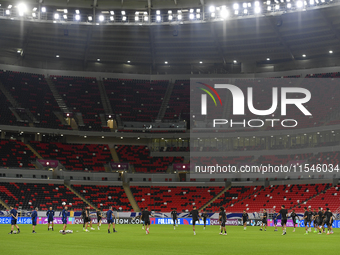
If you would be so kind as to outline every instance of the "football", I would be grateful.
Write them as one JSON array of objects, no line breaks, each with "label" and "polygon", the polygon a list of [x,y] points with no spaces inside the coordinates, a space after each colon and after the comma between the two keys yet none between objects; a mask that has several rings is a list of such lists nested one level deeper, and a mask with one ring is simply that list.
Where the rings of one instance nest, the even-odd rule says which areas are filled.
[{"label": "football", "polygon": [[66,204],[66,202],[62,202],[62,205],[65,206]]}]

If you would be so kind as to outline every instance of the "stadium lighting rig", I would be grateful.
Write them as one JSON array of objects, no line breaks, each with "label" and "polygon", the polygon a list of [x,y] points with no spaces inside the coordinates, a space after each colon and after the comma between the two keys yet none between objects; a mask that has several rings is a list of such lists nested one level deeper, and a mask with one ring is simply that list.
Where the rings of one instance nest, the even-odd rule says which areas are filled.
[{"label": "stadium lighting rig", "polygon": [[151,24],[188,23],[225,21],[231,19],[271,15],[280,15],[289,12],[293,12],[306,11],[332,5],[340,5],[340,0],[269,0],[261,1],[257,0],[249,1],[231,1],[222,5],[210,3],[199,7],[185,8],[176,8],[175,5],[173,9],[141,10],[126,10],[122,9],[114,10],[94,10],[98,13],[93,13],[93,8],[79,8],[61,7],[57,9],[50,6],[34,6],[23,1],[19,3],[14,3],[7,6],[0,6],[0,18],[5,18],[35,21],[36,20],[51,22],[85,23],[94,25],[115,24],[123,23],[132,25]]}]

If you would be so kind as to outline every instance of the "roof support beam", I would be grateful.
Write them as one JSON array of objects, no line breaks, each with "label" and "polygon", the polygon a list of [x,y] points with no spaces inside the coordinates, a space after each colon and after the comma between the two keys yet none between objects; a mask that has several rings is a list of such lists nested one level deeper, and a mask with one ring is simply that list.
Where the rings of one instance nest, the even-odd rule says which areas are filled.
[{"label": "roof support beam", "polygon": [[29,38],[32,31],[32,27],[30,22],[27,22],[26,24],[28,23],[28,27],[26,28],[23,36],[22,51],[21,56],[24,57],[26,53],[27,47],[29,42]]},{"label": "roof support beam", "polygon": [[87,65],[89,49],[90,47],[90,43],[92,36],[93,30],[93,26],[88,26],[87,35],[86,43],[85,48],[84,54],[83,65],[84,71],[86,66]]},{"label": "roof support beam", "polygon": [[96,14],[97,0],[93,0],[93,21],[96,22]]},{"label": "roof support beam", "polygon": [[324,10],[320,9],[321,16],[323,17],[327,24],[327,25],[335,36],[336,36],[336,37],[340,42],[340,34],[333,24],[333,21],[325,14]]},{"label": "roof support beam", "polygon": [[218,53],[221,58],[223,65],[226,66],[227,62],[225,58],[225,55],[222,47],[219,41],[218,36],[215,29],[216,29],[214,24],[213,23],[211,27],[212,37],[214,41],[215,45],[215,46]]},{"label": "roof support beam", "polygon": [[152,60],[152,69],[155,70],[156,64],[156,54],[155,50],[154,35],[154,30],[153,32],[154,26],[149,26],[149,32],[150,48],[150,52]]},{"label": "roof support beam", "polygon": [[275,33],[280,42],[286,51],[289,55],[292,60],[295,60],[295,58],[289,46],[285,41],[282,36],[277,26],[276,26],[274,18],[270,17],[266,16],[268,23]]}]

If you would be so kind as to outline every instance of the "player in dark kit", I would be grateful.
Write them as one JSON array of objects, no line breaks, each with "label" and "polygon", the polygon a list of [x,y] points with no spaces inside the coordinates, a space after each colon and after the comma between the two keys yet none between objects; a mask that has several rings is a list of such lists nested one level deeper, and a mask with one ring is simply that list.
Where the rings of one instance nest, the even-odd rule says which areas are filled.
[{"label": "player in dark kit", "polygon": [[171,217],[172,215],[174,230],[176,225],[177,227],[178,225],[178,223],[177,212],[175,208],[174,207],[171,213]]},{"label": "player in dark kit", "polygon": [[283,232],[282,235],[286,235],[286,228],[288,213],[287,209],[285,209],[285,205],[282,205],[281,207],[281,211],[280,209],[279,213],[281,216],[281,223]]},{"label": "player in dark kit", "polygon": [[102,221],[102,216],[100,208],[99,207],[96,211],[97,219],[97,225],[99,231],[100,229],[100,228]]},{"label": "player in dark kit", "polygon": [[151,214],[152,213],[148,211],[148,207],[146,207],[142,213],[142,219],[144,219],[146,234],[149,234],[150,224],[150,216],[153,217],[155,217]]},{"label": "player in dark kit", "polygon": [[264,211],[262,218],[261,216],[262,222],[260,231],[264,230],[263,229],[263,226],[265,226],[265,230],[266,232],[267,224],[267,212],[265,208]]},{"label": "player in dark kit", "polygon": [[202,219],[203,217],[204,227],[204,231],[206,227],[206,221],[209,216],[208,213],[206,213],[205,209],[201,215]]},{"label": "player in dark kit", "polygon": [[81,214],[83,221],[83,231],[85,231],[86,219],[86,207],[84,207],[82,211],[82,214]]},{"label": "player in dark kit", "polygon": [[293,221],[293,224],[294,228],[293,232],[295,232],[296,224],[297,224],[297,220],[300,220],[299,216],[296,214],[294,209],[293,208],[291,215],[290,215]]},{"label": "player in dark kit", "polygon": [[304,223],[306,232],[305,235],[308,235],[308,224],[310,228],[311,225],[311,221],[312,213],[306,209],[308,208],[306,207],[304,207],[305,212],[304,213]]},{"label": "player in dark kit", "polygon": [[112,223],[113,231],[114,232],[118,232],[115,229],[115,224],[113,218],[116,218],[114,214],[113,215],[112,206],[110,206],[108,211],[107,212],[107,217],[108,229],[108,233],[110,233],[110,227]]},{"label": "player in dark kit", "polygon": [[198,211],[196,206],[194,206],[192,211],[190,212],[189,217],[191,214],[192,218],[192,222],[194,235],[196,235],[195,228],[196,221],[200,220],[198,219],[201,218]]},{"label": "player in dark kit", "polygon": [[317,211],[316,210],[315,208],[312,213],[312,219],[314,227],[314,233],[317,233],[318,223],[317,219],[318,215]]},{"label": "player in dark kit", "polygon": [[62,217],[63,229],[62,234],[64,235],[66,234],[65,231],[67,227],[67,212],[68,208],[69,207],[65,206],[62,212]]},{"label": "player in dark kit", "polygon": [[324,225],[323,221],[324,215],[323,211],[322,213],[322,209],[321,207],[317,208],[319,209],[317,216],[317,226],[318,224],[319,233],[317,234],[322,234],[322,229]]},{"label": "player in dark kit", "polygon": [[333,215],[329,208],[326,208],[325,217],[325,222],[327,226],[328,230],[327,231],[327,235],[332,234],[333,234],[332,226],[333,220]]},{"label": "player in dark kit", "polygon": [[37,215],[38,208],[36,207],[34,211],[33,211],[31,216],[32,222],[32,233],[36,233],[35,230],[35,228],[37,224],[37,219],[38,213]]},{"label": "player in dark kit", "polygon": [[248,217],[248,213],[247,215],[246,210],[244,210],[242,216],[243,223],[244,229],[245,232],[246,228]]},{"label": "player in dark kit", "polygon": [[277,231],[277,219],[279,214],[277,213],[276,212],[274,208],[273,217],[273,222],[275,227],[274,231]]},{"label": "player in dark kit", "polygon": [[15,210],[13,206],[10,206],[11,212],[10,210],[11,222],[11,232],[8,234],[12,234],[13,232],[14,226],[16,227],[18,231],[17,233],[19,234],[20,232],[19,226],[17,225],[18,213],[16,209]]},{"label": "player in dark kit", "polygon": [[48,232],[50,229],[50,224],[52,224],[52,231],[54,231],[54,216],[55,212],[52,209],[52,207],[50,207],[46,214],[46,215],[48,219]]},{"label": "player in dark kit", "polygon": [[[220,207],[219,220],[221,223],[221,230],[220,235],[224,234],[222,235],[227,235],[225,224],[226,224],[226,214],[223,207]],[[223,234],[223,229],[225,233]]]},{"label": "player in dark kit", "polygon": [[139,217],[141,222],[142,222],[143,226],[142,224],[142,230],[144,230],[145,221],[144,220],[142,212],[144,211],[141,207],[141,212]]}]

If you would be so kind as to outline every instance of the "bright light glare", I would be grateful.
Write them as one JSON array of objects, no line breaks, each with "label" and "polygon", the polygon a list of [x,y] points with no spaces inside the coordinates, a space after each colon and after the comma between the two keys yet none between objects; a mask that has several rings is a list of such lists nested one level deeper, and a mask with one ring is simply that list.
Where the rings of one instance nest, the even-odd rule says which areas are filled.
[{"label": "bright light glare", "polygon": [[59,14],[57,13],[54,14],[54,19],[57,19],[55,20],[59,19]]},{"label": "bright light glare", "polygon": [[99,17],[99,21],[102,22],[106,19],[105,18],[104,15],[100,15]]},{"label": "bright light glare", "polygon": [[27,7],[26,4],[22,3],[21,3],[16,7],[18,8],[19,16],[23,16],[26,11],[27,11]]},{"label": "bright light glare", "polygon": [[215,12],[215,6],[210,6],[209,9],[210,12]]},{"label": "bright light glare", "polygon": [[298,8],[302,8],[303,6],[303,2],[299,0],[299,1],[296,2],[297,9]]},{"label": "bright light glare", "polygon": [[80,19],[80,15],[78,13],[76,16],[75,14],[75,18],[78,22]]},{"label": "bright light glare", "polygon": [[254,10],[255,14],[259,14],[261,12],[261,8],[259,7],[255,7]]},{"label": "bright light glare", "polygon": [[228,18],[229,14],[228,10],[225,8],[223,8],[220,12],[220,16],[224,19]]},{"label": "bright light glare", "polygon": [[233,4],[233,8],[234,10],[238,10],[239,9],[239,5],[240,4],[237,3]]}]

